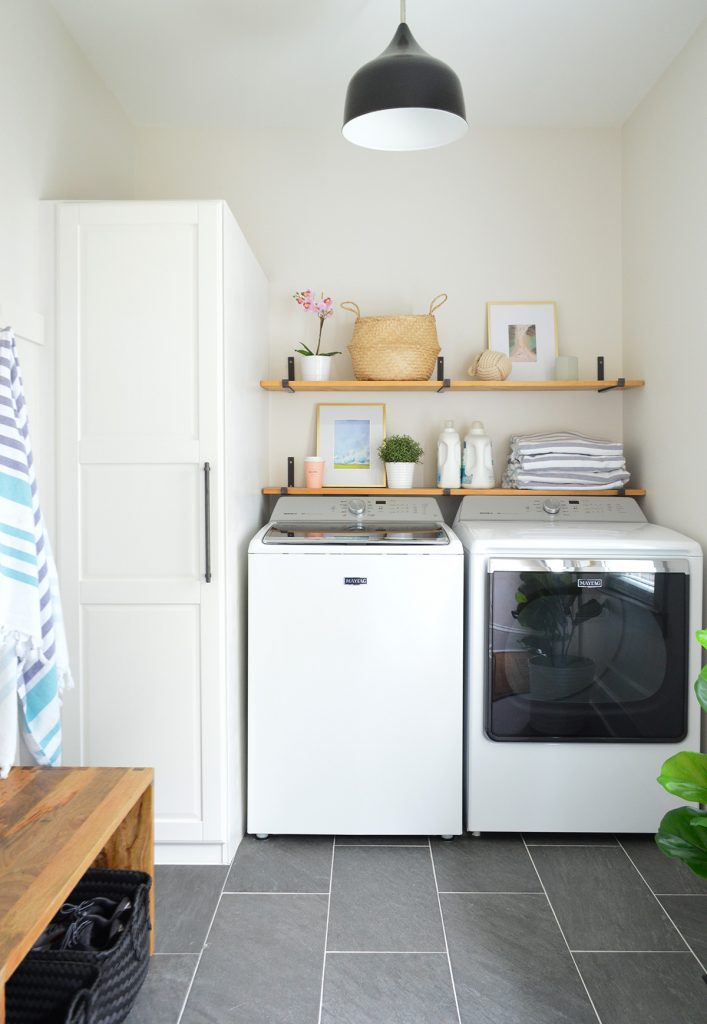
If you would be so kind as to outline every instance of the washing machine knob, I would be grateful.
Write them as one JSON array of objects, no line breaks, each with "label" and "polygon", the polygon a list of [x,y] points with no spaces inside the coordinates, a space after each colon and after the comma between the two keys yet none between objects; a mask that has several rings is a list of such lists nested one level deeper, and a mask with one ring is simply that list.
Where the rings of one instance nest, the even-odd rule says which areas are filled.
[{"label": "washing machine knob", "polygon": [[366,507],[366,501],[360,498],[353,498],[348,503],[348,511],[355,516],[361,516],[365,513]]},{"label": "washing machine knob", "polygon": [[544,512],[550,515],[557,515],[561,510],[561,501],[549,499],[544,502],[543,507]]}]

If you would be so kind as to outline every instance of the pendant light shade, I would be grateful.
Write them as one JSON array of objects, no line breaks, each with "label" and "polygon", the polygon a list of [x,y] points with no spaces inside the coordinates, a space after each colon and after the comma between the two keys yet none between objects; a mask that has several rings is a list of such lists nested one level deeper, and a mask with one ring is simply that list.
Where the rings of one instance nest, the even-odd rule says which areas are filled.
[{"label": "pendant light shade", "polygon": [[429,54],[419,46],[403,19],[390,44],[378,57],[361,67],[350,80],[346,95],[343,134],[348,141],[367,148],[395,151],[420,150],[441,146],[459,139],[467,130],[464,98],[459,78],[449,66]]}]

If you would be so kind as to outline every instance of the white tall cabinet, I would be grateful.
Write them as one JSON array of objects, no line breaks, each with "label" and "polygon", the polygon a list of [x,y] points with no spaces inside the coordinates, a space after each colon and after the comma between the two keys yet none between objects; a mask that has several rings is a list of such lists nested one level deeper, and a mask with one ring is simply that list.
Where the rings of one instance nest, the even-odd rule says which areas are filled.
[{"label": "white tall cabinet", "polygon": [[76,689],[64,699],[64,764],[155,766],[156,856],[160,862],[227,863],[243,833],[244,808],[245,634],[246,543],[263,521],[260,488],[267,473],[267,405],[258,383],[266,370],[267,281],[226,205],[217,201],[59,203],[56,210],[57,434],[57,552]]}]

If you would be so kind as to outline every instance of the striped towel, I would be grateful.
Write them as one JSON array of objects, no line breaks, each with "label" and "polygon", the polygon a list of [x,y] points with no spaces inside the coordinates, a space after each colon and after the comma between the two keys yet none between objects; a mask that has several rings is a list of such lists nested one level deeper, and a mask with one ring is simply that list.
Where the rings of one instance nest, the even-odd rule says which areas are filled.
[{"label": "striped towel", "polygon": [[593,438],[572,432],[556,432],[540,434],[512,436],[510,454],[503,480],[504,488],[538,489],[606,490],[625,487],[630,478],[625,462],[622,443]]},{"label": "striped towel", "polygon": [[556,432],[531,435],[516,435],[511,437],[511,454],[521,456],[543,454],[568,454],[592,456],[602,456],[612,455],[623,458],[623,446],[621,442],[613,442],[589,437],[573,432]]},{"label": "striped towel", "polygon": [[21,375],[12,329],[0,329],[0,778],[6,777],[15,759],[19,701],[19,719],[25,741],[32,756],[40,765],[59,765],[61,758],[60,694],[66,685],[72,686],[55,568],[39,504]]}]

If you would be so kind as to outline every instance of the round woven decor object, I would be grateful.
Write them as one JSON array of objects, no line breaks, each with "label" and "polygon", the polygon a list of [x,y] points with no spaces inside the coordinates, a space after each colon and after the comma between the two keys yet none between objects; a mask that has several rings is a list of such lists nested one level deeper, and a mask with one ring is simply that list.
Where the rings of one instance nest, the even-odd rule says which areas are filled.
[{"label": "round woven decor object", "polygon": [[510,375],[512,368],[512,361],[506,354],[490,350],[486,350],[476,357],[468,370],[469,376],[488,381],[499,380],[504,380]]},{"label": "round woven decor object", "polygon": [[356,317],[352,341],[348,348],[352,361],[355,378],[359,380],[428,380],[432,375],[440,349],[437,338],[436,323],[433,313],[446,301],[447,296],[443,294],[432,300],[428,314],[421,315],[378,316],[362,317],[358,305],[348,301],[341,304],[342,308],[355,313]]}]

